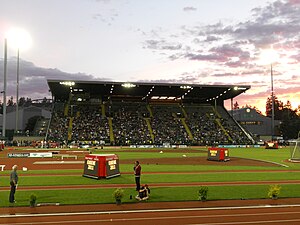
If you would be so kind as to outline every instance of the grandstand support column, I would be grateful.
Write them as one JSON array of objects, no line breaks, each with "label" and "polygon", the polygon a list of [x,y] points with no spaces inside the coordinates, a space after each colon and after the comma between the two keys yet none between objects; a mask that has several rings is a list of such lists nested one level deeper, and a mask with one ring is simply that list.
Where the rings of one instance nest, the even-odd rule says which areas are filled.
[{"label": "grandstand support column", "polygon": [[147,108],[149,112],[151,118],[152,116],[153,118],[153,113],[151,108],[149,104],[147,104]]},{"label": "grandstand support column", "polygon": [[105,106],[102,102],[101,107],[102,118],[105,118],[106,117]]},{"label": "grandstand support column", "polygon": [[180,118],[181,121],[183,125],[184,126],[187,133],[189,136],[189,138],[192,142],[193,138],[193,135],[190,129],[186,123],[186,119],[184,118]]},{"label": "grandstand support column", "polygon": [[116,142],[115,141],[114,137],[113,130],[112,118],[110,116],[108,119],[109,127],[110,141],[112,143]]},{"label": "grandstand support column", "polygon": [[188,117],[186,112],[183,106],[181,104],[180,107],[185,118],[187,118]]},{"label": "grandstand support column", "polygon": [[151,137],[152,143],[154,143],[154,136],[152,126],[151,128],[150,118],[144,118],[147,124],[148,129]]},{"label": "grandstand support column", "polygon": [[229,134],[228,133],[223,126],[220,121],[220,119],[215,119],[215,120],[218,125],[223,131],[224,133],[228,138],[232,143],[233,141],[233,140]]},{"label": "grandstand support column", "polygon": [[70,117],[68,129],[68,141],[71,141],[72,137],[72,126],[74,117]]},{"label": "grandstand support column", "polygon": [[69,104],[70,106],[72,96],[71,89],[70,90],[68,101],[65,105],[64,112],[64,116],[68,116],[69,110]]},{"label": "grandstand support column", "polygon": [[231,115],[233,118],[233,98],[231,98]]},{"label": "grandstand support column", "polygon": [[217,99],[215,99],[214,103],[215,103],[214,107],[216,112],[217,110]]},{"label": "grandstand support column", "polygon": [[217,110],[217,107],[212,107],[213,112],[215,113],[218,118],[221,118],[221,116]]}]

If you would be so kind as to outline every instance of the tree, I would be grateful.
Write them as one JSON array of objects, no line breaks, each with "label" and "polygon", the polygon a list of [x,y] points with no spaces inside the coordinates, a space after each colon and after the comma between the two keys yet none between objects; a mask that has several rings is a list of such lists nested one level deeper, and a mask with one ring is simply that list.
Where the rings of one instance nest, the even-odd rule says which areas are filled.
[{"label": "tree", "polygon": [[[283,102],[279,101],[276,95],[274,95],[274,118],[277,120],[281,120],[282,116]],[[266,107],[266,115],[267,117],[271,117],[272,115],[272,96],[271,96],[267,98]]]},{"label": "tree", "polygon": [[48,103],[48,100],[45,96],[42,101],[43,105],[44,104]]},{"label": "tree", "polygon": [[32,105],[32,101],[30,97],[29,99],[27,96],[25,103],[24,107],[25,106],[27,107],[31,105]]},{"label": "tree", "polygon": [[247,104],[244,106],[241,107],[244,108],[248,108],[256,110],[256,112],[262,115],[262,113],[256,106],[252,106]]},{"label": "tree", "polygon": [[3,105],[0,99],[0,113],[3,114]]},{"label": "tree", "polygon": [[[281,123],[279,129],[280,133],[283,135],[284,139],[292,139],[297,138],[298,133],[300,130],[300,115],[298,114],[297,114],[300,107],[297,107],[299,108],[294,110],[293,111],[291,102],[288,100],[286,104],[283,104],[283,102],[279,101],[277,97],[275,95],[274,98],[274,111],[275,119],[277,120],[281,120]],[[266,104],[266,115],[271,118],[272,110],[272,98],[268,96]]]},{"label": "tree", "polygon": [[283,107],[284,108],[292,110],[292,106],[290,101],[288,99],[287,102]]},{"label": "tree", "polygon": [[36,122],[42,117],[40,116],[34,116],[30,118],[29,118],[26,125],[25,130],[30,130],[28,131],[33,132]]},{"label": "tree", "polygon": [[233,108],[234,110],[239,109],[239,105],[237,101],[234,103],[234,107]]},{"label": "tree", "polygon": [[19,106],[24,106],[25,104],[25,97],[20,97],[18,103]]},{"label": "tree", "polygon": [[296,113],[299,117],[300,115],[300,106],[299,104],[296,110]]},{"label": "tree", "polygon": [[13,106],[14,104],[13,100],[13,96],[11,96],[7,103],[7,106]]},{"label": "tree", "polygon": [[300,116],[295,113],[297,112],[296,110],[292,110],[288,108],[284,108],[282,114],[282,119],[281,124],[279,129],[285,139],[293,139],[297,138],[298,134],[298,133],[300,130]]}]

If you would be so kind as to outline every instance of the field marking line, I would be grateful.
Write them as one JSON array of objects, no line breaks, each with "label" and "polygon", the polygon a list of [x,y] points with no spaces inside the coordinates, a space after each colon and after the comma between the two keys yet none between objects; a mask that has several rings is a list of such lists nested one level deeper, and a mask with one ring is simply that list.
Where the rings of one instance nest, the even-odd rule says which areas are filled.
[{"label": "field marking line", "polygon": [[111,211],[106,211],[84,212],[73,212],[55,213],[33,214],[26,214],[4,215],[6,214],[0,215],[0,218],[11,218],[30,217],[37,217],[58,216],[67,216],[88,215],[96,215],[113,214],[117,214],[138,213],[143,213],[170,212],[179,212],[198,211],[202,211],[223,210],[228,210],[249,209],[254,209],[275,208],[285,208],[296,207],[300,207],[300,204],[296,204],[292,205],[262,205],[254,206],[226,207],[220,207],[198,208],[192,208],[170,209],[155,209],[137,210],[133,210]]},{"label": "field marking line", "polygon": [[[269,181],[236,181],[230,182],[232,181],[216,182],[212,181],[206,182],[202,182],[180,183],[149,183],[153,188],[160,187],[192,187],[204,185],[209,186],[231,186],[260,185],[283,184],[281,185],[287,184],[285,185],[299,184],[300,180],[271,180]],[[23,186],[19,188],[19,191],[42,190],[63,190],[61,189],[67,190],[90,189],[96,189],[101,188],[105,189],[118,187],[129,188],[133,187],[133,184],[74,184],[74,185],[71,184],[67,185],[62,185],[54,186],[50,185],[42,186]],[[0,186],[0,192],[7,191],[7,186]]]},{"label": "field marking line", "polygon": [[[102,219],[98,219],[76,220],[69,220],[46,222],[29,222],[13,223],[16,225],[37,224],[62,224],[73,223],[71,224],[78,223],[84,223],[89,222],[87,223],[98,222],[120,222],[131,221],[160,220],[181,219],[185,219],[206,218],[217,218],[222,217],[220,218],[229,217],[237,217],[250,216],[248,215],[255,216],[271,215],[278,214],[276,215],[283,214],[289,214],[286,212],[283,212],[279,213],[263,213],[243,214],[239,214],[227,215],[228,214],[221,215],[206,215],[182,216],[173,216],[149,217],[127,218],[119,218],[114,219],[112,218]],[[292,220],[278,220],[262,221],[240,222],[225,222],[217,223],[193,224],[189,224],[192,225],[222,225],[231,224],[261,224],[263,221],[264,223],[293,222],[300,221],[300,219],[294,219]],[[300,212],[290,212],[290,214],[299,214]]]},{"label": "field marking line", "polygon": [[236,222],[228,222],[212,223],[204,223],[198,224],[200,223],[194,224],[186,224],[189,225],[234,225],[251,224],[260,224],[258,225],[265,223],[265,224],[268,223],[268,224],[273,223],[278,223],[282,224],[284,221],[284,224],[287,224],[291,222],[299,222],[300,220],[300,219],[291,219],[289,220],[278,220],[256,221],[252,221],[244,222],[246,221]]},{"label": "field marking line", "polygon": [[237,158],[244,159],[248,159],[256,161],[264,162],[273,164],[288,168],[290,166],[280,163],[271,161],[259,159],[248,158],[240,157],[234,157]]}]

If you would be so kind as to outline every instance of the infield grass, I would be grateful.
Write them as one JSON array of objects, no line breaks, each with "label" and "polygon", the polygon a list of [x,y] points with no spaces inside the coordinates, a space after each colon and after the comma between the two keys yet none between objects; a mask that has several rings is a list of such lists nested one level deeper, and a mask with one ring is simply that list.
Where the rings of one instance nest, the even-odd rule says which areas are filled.
[{"label": "infield grass", "polygon": [[[300,164],[287,162],[290,155],[289,147],[276,150],[267,150],[263,148],[233,148],[229,149],[231,157],[238,157],[269,161],[287,165],[288,167],[277,166],[271,167],[240,165],[242,166],[233,166],[228,163],[221,163],[217,165],[166,165],[142,164],[142,175],[141,182],[150,184],[161,183],[182,183],[205,182],[255,181],[271,181],[300,180]],[[120,164],[120,172],[126,172],[131,174],[123,174],[119,177],[107,180],[107,179],[96,180],[82,177],[83,168],[79,170],[40,170],[24,172],[19,171],[20,178],[19,182],[19,186],[31,186],[82,185],[111,184],[134,184],[133,169],[133,164]],[[77,190],[57,190],[27,191],[17,190],[16,197],[18,206],[28,205],[28,201],[29,195],[33,192],[38,195],[38,202],[58,202],[62,204],[82,204],[113,203],[112,193],[114,189],[108,188],[99,189]],[[208,200],[227,199],[267,198],[267,193],[268,185],[254,185],[228,186],[209,186]],[[151,188],[151,199],[148,201],[182,201],[197,200],[198,187],[195,186],[191,187],[169,187]],[[147,158],[167,158],[182,157],[183,153],[173,152],[170,150],[166,151],[162,154],[159,153],[160,149],[155,152],[144,149],[142,153],[140,149],[129,149],[134,151],[127,152],[128,149],[116,149],[121,160],[138,160],[142,161]],[[299,185],[282,185],[282,190],[281,197],[300,197],[300,190]],[[0,186],[9,188],[8,175],[10,171],[4,171],[0,173]],[[130,194],[134,196],[137,193],[132,189],[125,188],[125,196],[123,201],[127,203],[133,203],[136,201],[128,199]],[[6,199],[8,199],[8,190],[0,191],[0,206],[8,206]],[[198,148],[199,152],[185,153],[188,157],[202,156],[206,157],[207,153],[203,152],[203,148]],[[143,172],[173,172],[173,174],[147,174]],[[97,150],[97,153],[114,153],[113,149],[103,151]],[[196,172],[192,174],[175,173],[177,172]],[[23,176],[26,172],[28,176]]]},{"label": "infield grass", "polygon": [[[37,195],[37,203],[59,203],[63,205],[74,204],[96,204],[115,203],[112,194],[115,189],[92,189],[86,190],[80,189],[82,190],[54,190],[32,191],[16,191],[16,198],[17,201],[16,206],[29,206],[29,196],[33,193]],[[252,185],[248,186],[208,186],[208,200],[246,199],[263,199],[268,198],[267,196],[269,185]],[[198,201],[198,193],[199,187],[160,187],[158,188],[151,188],[151,195],[148,202],[175,201]],[[300,197],[300,190],[298,185],[294,185],[281,185],[282,189],[279,197],[283,198],[296,197]],[[127,203],[134,203],[138,202],[134,198],[137,192],[133,189],[127,188],[125,190],[125,195],[122,202]],[[0,206],[5,207],[9,206],[8,199],[9,191],[0,191]],[[131,194],[134,199],[129,199]],[[199,207],[201,207],[201,203],[199,200]]]},{"label": "infield grass", "polygon": [[[229,172],[225,173],[214,173],[192,174],[144,174],[141,179],[142,183],[152,184],[159,183],[182,183],[205,182],[216,182],[251,181],[274,181],[295,180],[299,180],[300,174],[299,172],[272,172],[237,172],[233,173]],[[109,179],[105,179],[97,180],[83,177],[78,175],[60,176],[25,176],[21,178],[20,177],[19,186],[50,186],[73,185],[85,185],[108,184],[134,184],[134,179],[133,175],[127,175],[127,174],[115,178]],[[7,176],[0,179],[0,186],[4,187],[9,185],[9,179]]]}]

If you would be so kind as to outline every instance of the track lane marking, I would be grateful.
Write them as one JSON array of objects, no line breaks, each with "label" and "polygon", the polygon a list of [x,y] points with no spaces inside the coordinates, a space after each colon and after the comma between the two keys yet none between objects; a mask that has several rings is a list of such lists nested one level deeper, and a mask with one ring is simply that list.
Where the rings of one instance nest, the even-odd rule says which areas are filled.
[{"label": "track lane marking", "polygon": [[267,224],[274,223],[278,223],[282,224],[284,221],[284,225],[285,224],[292,222],[300,222],[300,219],[291,219],[289,220],[278,220],[262,221],[255,221],[241,222],[243,221],[239,222],[229,222],[213,223],[204,223],[198,224],[200,223],[194,224],[186,224],[189,225],[234,225],[251,224],[261,224],[265,223],[263,224],[269,223]]},{"label": "track lane marking", "polygon": [[18,214],[10,215],[6,214],[0,215],[0,218],[8,218],[27,217],[37,217],[58,216],[66,216],[87,215],[95,215],[112,214],[116,214],[137,213],[144,213],[151,212],[149,213],[162,212],[176,212],[197,211],[202,211],[223,210],[228,210],[249,209],[255,209],[276,208],[285,208],[300,207],[300,204],[294,204],[292,205],[265,205],[251,206],[229,207],[219,207],[199,208],[195,208],[163,209],[154,209],[138,210],[134,210],[112,211],[106,211],[84,212],[72,212],[54,213],[32,214]]},{"label": "track lane marking", "polygon": [[[234,217],[249,216],[249,214],[238,214],[234,215],[220,215],[198,216],[176,216],[154,217],[147,217],[129,218],[123,219],[125,218],[109,219],[98,219],[76,220],[64,220],[58,221],[32,222],[10,223],[6,223],[9,224],[19,225],[40,224],[67,224],[72,223],[70,224],[79,223],[83,223],[104,222],[124,222],[133,221],[160,220],[181,219],[188,219],[203,218],[230,217]],[[276,220],[271,220],[247,221],[225,222],[199,223],[194,224],[194,223],[188,225],[220,225],[241,224],[254,224],[269,223],[290,222],[299,222],[300,218],[298,219]],[[274,213],[250,214],[253,216],[258,216],[280,214],[289,214],[285,212],[280,212],[282,213]],[[293,214],[299,214],[300,212],[293,212]]]}]

